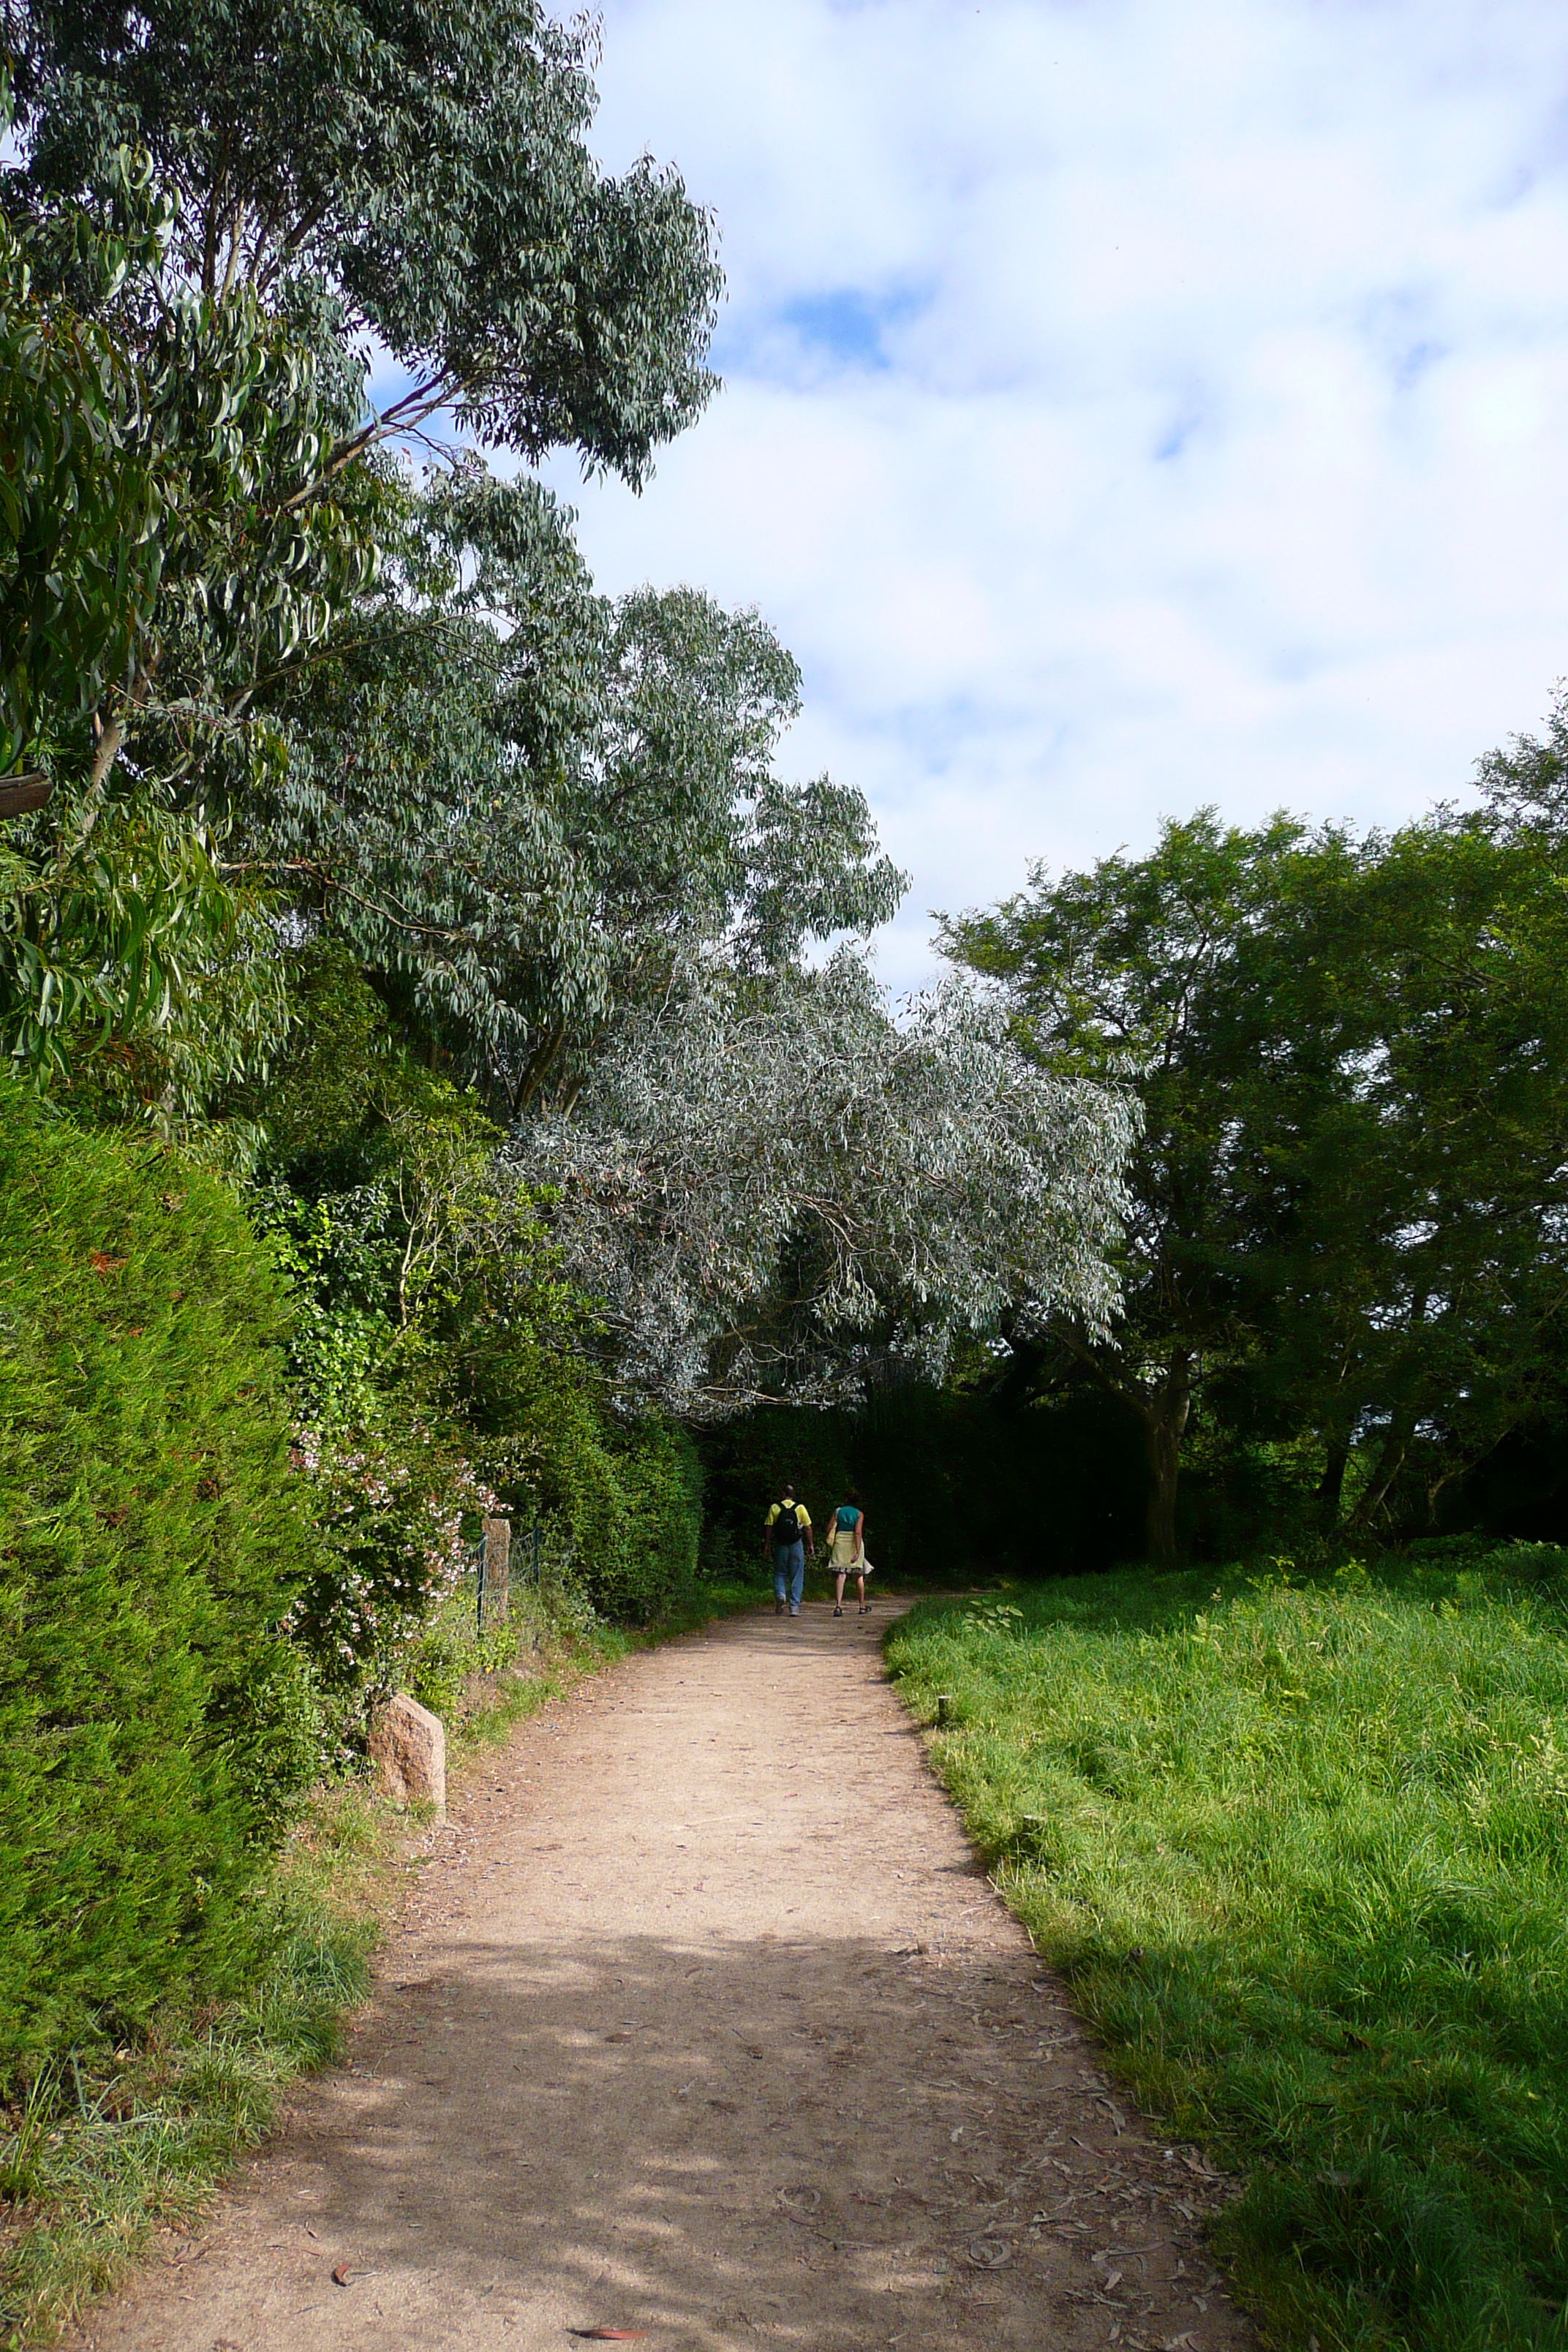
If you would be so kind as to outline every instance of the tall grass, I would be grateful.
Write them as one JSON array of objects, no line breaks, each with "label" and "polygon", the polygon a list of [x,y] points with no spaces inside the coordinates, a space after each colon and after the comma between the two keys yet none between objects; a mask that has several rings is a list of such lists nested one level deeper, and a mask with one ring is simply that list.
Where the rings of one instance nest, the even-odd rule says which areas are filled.
[{"label": "tall grass", "polygon": [[969,1605],[925,1603],[889,1634],[889,1658],[913,1707],[930,1718],[947,1692],[949,1727],[932,1732],[932,1757],[1039,1950],[1064,1967],[1125,2076],[1146,2105],[1247,2174],[1247,2190],[1222,2227],[1238,2276],[1277,2344],[1438,2352],[1568,2346],[1568,1555],[1518,1548],[1474,1566],[1438,1559],[1293,1581],[1287,1570],[1152,1580],[1143,1570],[1078,1579]]}]

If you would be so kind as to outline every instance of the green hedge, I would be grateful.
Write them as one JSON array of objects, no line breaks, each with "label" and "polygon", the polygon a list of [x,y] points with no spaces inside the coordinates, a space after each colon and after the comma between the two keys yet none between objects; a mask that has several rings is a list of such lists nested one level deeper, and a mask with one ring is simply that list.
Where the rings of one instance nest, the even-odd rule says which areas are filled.
[{"label": "green hedge", "polygon": [[315,1716],[308,1672],[291,1645],[269,1633],[310,1552],[279,1384],[279,1295],[268,1255],[224,1184],[167,1155],[51,1120],[9,1084],[0,1084],[0,2065],[133,2023],[171,1991],[225,1983],[238,1948],[244,1889],[258,1869],[290,1799],[315,1769]]}]

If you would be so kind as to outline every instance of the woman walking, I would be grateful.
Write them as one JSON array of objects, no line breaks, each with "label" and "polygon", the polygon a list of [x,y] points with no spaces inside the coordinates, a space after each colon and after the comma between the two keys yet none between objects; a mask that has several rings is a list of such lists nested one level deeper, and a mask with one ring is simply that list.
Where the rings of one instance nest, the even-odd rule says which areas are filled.
[{"label": "woman walking", "polygon": [[858,1595],[858,1614],[868,1613],[865,1583],[868,1566],[865,1557],[865,1518],[856,1489],[848,1488],[846,1500],[837,1507],[830,1523],[831,1539],[831,1563],[836,1574],[835,1617],[842,1617],[844,1588],[848,1574],[856,1573]]}]

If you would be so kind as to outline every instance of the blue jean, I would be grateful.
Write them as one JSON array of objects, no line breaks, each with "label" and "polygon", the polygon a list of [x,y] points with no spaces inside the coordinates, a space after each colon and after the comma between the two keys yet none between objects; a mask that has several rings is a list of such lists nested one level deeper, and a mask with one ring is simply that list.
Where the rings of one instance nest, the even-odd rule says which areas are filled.
[{"label": "blue jean", "polygon": [[791,1546],[774,1548],[774,1589],[776,1601],[783,1602],[787,1596],[792,1611],[798,1612],[802,1600],[805,1569],[805,1542],[797,1541]]}]

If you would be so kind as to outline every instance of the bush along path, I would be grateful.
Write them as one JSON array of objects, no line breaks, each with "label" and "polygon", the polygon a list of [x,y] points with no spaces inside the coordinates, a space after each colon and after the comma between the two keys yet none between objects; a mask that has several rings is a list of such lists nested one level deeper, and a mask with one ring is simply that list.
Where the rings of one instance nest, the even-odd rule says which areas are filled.
[{"label": "bush along path", "polygon": [[355,2347],[557,2347],[605,2329],[700,2352],[771,2341],[840,2352],[889,2343],[1223,2351],[1252,2340],[1206,2257],[1205,2221],[1227,2192],[1194,2151],[1152,2138],[1100,2072],[1093,2045],[985,1880],[880,1668],[876,1618],[838,1621],[815,1605],[796,1622],[754,1612],[623,1662],[519,1728],[462,1790],[342,2068],[308,2087],[196,2244],[174,2239],[130,2293],[91,2315],[94,2352],[283,2352]]},{"label": "bush along path", "polygon": [[[193,1990],[166,1999],[123,2046],[100,2032],[32,2069],[0,2116],[0,2348],[44,2342],[145,2257],[156,2224],[194,2230],[238,2158],[271,2133],[290,2084],[342,2054],[345,2023],[371,1992],[370,1957],[437,1851],[426,1808],[402,1812],[362,1779],[350,1776],[319,1787],[290,1828],[274,1866],[251,1892],[244,1948],[252,1962],[235,1990],[217,1999]],[[588,1624],[571,1597],[515,1592],[507,1634],[458,1643],[449,1622],[456,1606],[436,1623],[441,1659],[473,1668],[442,1696],[455,1785],[487,1769],[489,1752],[524,1720],[647,1637]],[[694,1624],[740,1598],[725,1587],[689,1592],[681,1615]],[[496,1662],[509,1648],[518,1663],[482,1672],[482,1654]]]}]

